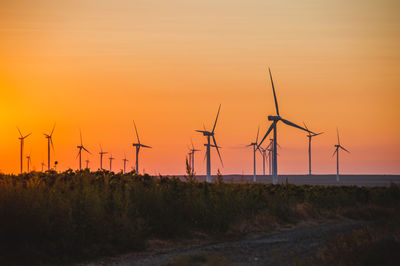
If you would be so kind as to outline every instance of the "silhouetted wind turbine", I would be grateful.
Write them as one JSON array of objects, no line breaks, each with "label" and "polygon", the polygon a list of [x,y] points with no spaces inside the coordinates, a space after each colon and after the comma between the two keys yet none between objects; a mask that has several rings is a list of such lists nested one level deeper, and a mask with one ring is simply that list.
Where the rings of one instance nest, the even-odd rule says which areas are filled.
[{"label": "silhouetted wind turbine", "polygon": [[126,173],[126,163],[130,160],[126,159],[126,154],[124,154],[124,159],[123,160],[124,164],[124,168],[122,169],[124,169],[124,173]]},{"label": "silhouetted wind turbine", "polygon": [[24,142],[25,138],[26,138],[32,134],[33,133],[30,133],[25,136],[23,136],[21,132],[17,126],[17,129],[20,135],[19,140],[20,138],[20,171],[22,175],[23,171],[23,152]]},{"label": "silhouetted wind turbine", "polygon": [[339,181],[339,153],[340,149],[341,149],[349,153],[350,153],[349,151],[342,146],[341,145],[340,143],[339,132],[337,128],[337,134],[338,144],[334,145],[335,149],[334,154],[333,152],[333,156],[334,156],[336,152],[337,164],[337,175],[336,177],[338,183]]},{"label": "silhouetted wind turbine", "polygon": [[192,172],[193,175],[194,171],[194,167],[195,163],[194,165],[195,157],[195,152],[199,151],[201,150],[195,149],[193,142],[191,140],[192,148],[190,150],[189,157],[190,155],[189,160]]},{"label": "silhouetted wind turbine", "polygon": [[31,151],[27,157],[26,155],[27,161],[27,171],[29,174],[30,170],[31,158]]},{"label": "silhouetted wind turbine", "polygon": [[43,172],[44,168],[45,164],[46,165],[43,161],[41,164],[41,172]]},{"label": "silhouetted wind turbine", "polygon": [[80,150],[79,151],[77,155],[77,158],[79,155],[79,170],[81,170],[81,160],[82,150],[83,150],[89,153],[90,155],[91,153],[83,146],[82,137],[81,130],[80,133],[80,145],[76,147]]},{"label": "silhouetted wind turbine", "polygon": [[50,170],[50,144],[54,152],[54,145],[53,147],[52,137],[55,127],[56,124],[54,124],[53,128],[50,134],[45,134],[44,132],[45,137],[47,138],[48,144],[48,170]]},{"label": "silhouetted wind turbine", "polygon": [[112,169],[112,160],[116,159],[113,157],[112,158],[112,153],[109,158],[110,164],[110,170],[109,170],[111,173]]},{"label": "silhouetted wind turbine", "polygon": [[89,169],[89,162],[90,162],[87,158],[85,162],[86,162],[86,169]]},{"label": "silhouetted wind turbine", "polygon": [[[309,160],[309,175],[313,174],[312,173],[311,168],[311,143],[312,137],[313,137],[323,134],[323,132],[317,133],[313,133],[309,132],[307,136],[309,140],[308,152]],[[308,129],[305,123],[303,122],[304,125],[307,130],[308,130]]]},{"label": "silhouetted wind turbine", "polygon": [[100,143],[100,150],[102,151],[99,152],[100,156],[100,170],[103,170],[102,165],[103,155],[108,153],[109,152],[105,152],[102,150],[102,146]]},{"label": "silhouetted wind turbine", "polygon": [[133,121],[134,123],[135,130],[137,138],[138,143],[134,143],[132,144],[135,148],[136,146],[136,174],[139,174],[139,152],[141,147],[146,148],[152,148],[152,147],[142,144],[141,144],[138,133],[137,128],[135,122],[136,121]]},{"label": "silhouetted wind turbine", "polygon": [[256,145],[258,145],[258,141],[259,131],[259,126],[258,129],[257,134],[255,142],[250,143],[248,146],[248,147],[253,146],[253,182],[256,182],[256,151],[260,148]]},{"label": "silhouetted wind turbine", "polygon": [[[207,138],[207,143],[203,145],[206,146],[207,150],[206,151],[206,160],[207,158],[206,171],[207,175],[206,176],[206,180],[207,182],[211,182],[211,164],[210,151],[210,147],[215,147],[217,151],[221,163],[223,167],[223,164],[222,159],[219,151],[219,147],[216,142],[214,134],[218,118],[220,111],[221,106],[220,104],[218,110],[217,114],[213,128],[211,132],[204,129],[205,130],[196,130],[196,132],[202,133],[204,137],[205,135]],[[210,139],[212,137],[214,145],[212,145]]]},{"label": "silhouetted wind turbine", "polygon": [[278,180],[277,156],[277,124],[280,120],[281,121],[287,125],[303,130],[310,133],[313,133],[304,128],[293,123],[281,117],[279,111],[277,99],[273,81],[272,76],[270,69],[269,68],[269,72],[274,98],[275,103],[276,115],[274,116],[268,116],[268,120],[273,122],[272,123],[260,143],[259,143],[257,148],[262,144],[264,140],[269,134],[273,129],[274,133],[273,138],[274,139],[273,146],[273,184],[277,184]]}]

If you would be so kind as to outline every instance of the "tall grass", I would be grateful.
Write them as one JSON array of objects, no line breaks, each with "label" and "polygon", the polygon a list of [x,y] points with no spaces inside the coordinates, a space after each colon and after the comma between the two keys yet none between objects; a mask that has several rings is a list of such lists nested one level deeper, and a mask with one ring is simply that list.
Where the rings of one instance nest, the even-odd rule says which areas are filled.
[{"label": "tall grass", "polygon": [[138,250],[146,248],[146,239],[151,237],[168,238],[180,236],[190,231],[196,230],[212,234],[223,234],[236,222],[247,220],[261,214],[268,215],[283,223],[294,222],[299,219],[298,206],[309,206],[316,215],[326,215],[350,208],[359,208],[371,205],[389,207],[400,202],[400,188],[394,185],[388,188],[335,187],[256,184],[229,184],[221,181],[211,184],[197,182],[193,175],[185,182],[176,178],[156,177],[131,173],[123,174],[116,174],[105,171],[94,172],[70,170],[62,173],[50,172],[43,173],[35,172],[23,175],[0,175],[0,264],[14,262],[31,264],[44,262],[49,263],[69,262],[101,255],[114,254],[130,250]]}]

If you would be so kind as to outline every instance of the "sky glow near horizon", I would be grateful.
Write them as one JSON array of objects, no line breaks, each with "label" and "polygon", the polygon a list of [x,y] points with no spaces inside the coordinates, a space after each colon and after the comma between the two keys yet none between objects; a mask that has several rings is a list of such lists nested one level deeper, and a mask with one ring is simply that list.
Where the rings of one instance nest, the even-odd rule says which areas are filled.
[{"label": "sky glow near horizon", "polygon": [[[77,148],[81,128],[85,145],[93,154],[88,156],[92,170],[99,167],[99,144],[114,156],[113,170],[122,169],[124,152],[129,160],[128,169],[134,166],[135,154],[131,143],[136,140],[132,119],[136,121],[142,143],[154,148],[141,150],[140,167],[150,174],[184,174],[185,159],[191,139],[201,152],[196,153],[196,173],[205,174],[204,150],[205,137],[193,130],[212,127],[219,104],[223,104],[215,138],[220,146],[225,167],[221,167],[215,150],[211,154],[213,175],[219,168],[223,174],[252,174],[252,149],[245,146],[255,139],[258,125],[261,138],[269,125],[267,116],[275,114],[272,90],[266,67],[271,67],[277,94],[281,116],[300,125],[304,121],[311,130],[325,133],[314,138],[312,146],[313,170],[315,174],[335,173],[337,161],[332,157],[338,126],[342,143],[352,154],[341,153],[341,172],[345,174],[400,174],[400,16],[400,2],[392,0],[314,1],[177,1],[88,1],[17,0],[0,2],[0,172],[19,173],[19,136],[16,126],[25,134],[32,132],[25,145],[25,156],[31,152],[33,168],[39,171],[41,162],[47,160],[47,143],[43,133],[48,133],[56,121],[54,136],[55,153],[52,159],[59,161],[58,171],[78,167]],[[278,128],[279,155],[278,166],[279,174],[304,174],[308,172],[307,141],[306,133],[279,123]],[[257,173],[262,174],[261,156],[257,156]]]}]

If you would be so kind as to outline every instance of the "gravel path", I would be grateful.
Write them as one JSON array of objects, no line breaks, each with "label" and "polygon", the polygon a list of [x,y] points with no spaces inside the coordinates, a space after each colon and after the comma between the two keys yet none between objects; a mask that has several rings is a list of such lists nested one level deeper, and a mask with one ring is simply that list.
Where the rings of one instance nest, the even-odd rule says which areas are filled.
[{"label": "gravel path", "polygon": [[215,243],[195,247],[175,249],[171,251],[150,254],[140,255],[134,253],[123,257],[108,259],[85,265],[116,265],[120,266],[135,265],[164,265],[177,256],[186,255],[204,254],[222,256],[226,257],[233,265],[290,265],[293,259],[312,255],[322,246],[325,239],[332,236],[349,231],[360,226],[362,222],[352,221],[345,221],[326,224],[297,228],[282,232],[271,234],[255,239],[250,239],[231,242]]}]

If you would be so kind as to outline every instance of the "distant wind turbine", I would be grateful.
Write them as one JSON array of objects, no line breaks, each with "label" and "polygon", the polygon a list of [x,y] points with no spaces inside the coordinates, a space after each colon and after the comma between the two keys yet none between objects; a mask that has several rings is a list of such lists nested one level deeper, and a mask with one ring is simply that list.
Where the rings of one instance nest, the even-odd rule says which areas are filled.
[{"label": "distant wind turbine", "polygon": [[56,124],[54,124],[53,128],[50,134],[46,134],[44,133],[46,139],[47,137],[48,147],[48,170],[50,170],[50,144],[54,152],[53,140],[52,142],[52,137]]},{"label": "distant wind turbine", "polygon": [[44,168],[45,164],[46,165],[43,161],[41,164],[41,172],[43,172]]},{"label": "distant wind turbine", "polygon": [[137,128],[135,122],[136,121],[133,121],[136,134],[138,143],[134,143],[132,144],[135,148],[136,146],[136,174],[139,174],[139,152],[141,147],[146,148],[152,148],[152,147],[142,144],[141,144],[138,133]]},{"label": "distant wind turbine", "polygon": [[89,169],[89,164],[90,162],[87,158],[85,162],[86,162],[86,169]]},{"label": "distant wind turbine", "polygon": [[340,149],[341,149],[349,153],[350,153],[349,151],[342,146],[341,145],[340,143],[339,132],[337,128],[337,134],[338,144],[334,145],[335,149],[334,154],[333,152],[333,157],[336,153],[337,165],[337,172],[336,179],[338,183],[339,181],[339,153]]},{"label": "distant wind turbine", "polygon": [[312,133],[314,133],[285,119],[280,116],[279,111],[277,99],[276,95],[273,81],[272,76],[270,69],[269,70],[269,74],[273,91],[274,99],[275,103],[276,115],[274,116],[268,116],[268,120],[273,122],[272,123],[267,131],[265,135],[259,144],[257,148],[262,144],[265,139],[273,129],[274,133],[273,138],[274,139],[273,146],[273,184],[277,184],[278,180],[277,156],[277,124],[280,120],[281,121],[287,125],[303,130],[307,132]]},{"label": "distant wind turbine", "polygon": [[201,150],[195,149],[193,142],[192,140],[191,143],[192,147],[190,148],[189,157],[189,164],[191,168],[192,174],[194,174],[194,169],[195,163],[194,165],[195,159],[195,152],[199,151]]},{"label": "distant wind turbine", "polygon": [[103,159],[103,155],[107,154],[109,152],[105,152],[102,150],[102,146],[100,143],[100,153],[99,151],[100,159],[100,170],[103,170],[102,163]]},{"label": "distant wind turbine", "polygon": [[30,170],[31,158],[31,151],[27,157],[26,155],[27,161],[27,171],[29,174]]},{"label": "distant wind turbine", "polygon": [[126,158],[126,154],[124,154],[123,164],[124,162],[123,166],[124,164],[124,168],[122,169],[124,169],[124,173],[126,173],[126,164],[129,160]]},{"label": "distant wind turbine", "polygon": [[112,156],[112,153],[109,158],[108,158],[110,162],[110,170],[109,170],[111,173],[112,169],[112,160],[116,159]]},{"label": "distant wind turbine", "polygon": [[19,140],[20,138],[20,171],[22,175],[23,171],[23,152],[24,142],[25,138],[26,138],[32,134],[33,133],[30,133],[24,136],[22,134],[18,127],[17,128],[17,129],[20,135]]},{"label": "distant wind turbine", "polygon": [[258,140],[259,132],[259,126],[258,129],[257,134],[255,142],[250,143],[248,146],[249,147],[253,146],[253,182],[256,182],[256,151],[259,150],[258,143],[257,144]]},{"label": "distant wind turbine", "polygon": [[[207,161],[206,168],[206,180],[207,182],[211,182],[211,166],[210,149],[211,147],[215,147],[219,157],[221,163],[223,167],[223,164],[222,159],[219,151],[219,147],[216,142],[214,134],[218,118],[220,111],[221,105],[219,105],[219,106],[215,122],[213,128],[211,132],[204,129],[205,130],[196,130],[196,132],[202,133],[204,137],[205,135],[207,138],[207,143],[203,145],[206,146],[206,157]],[[211,143],[211,136],[213,140],[213,146]]]},{"label": "distant wind turbine", "polygon": [[[308,151],[309,163],[309,175],[313,174],[312,173],[311,168],[311,143],[312,137],[313,137],[323,134],[323,132],[317,133],[313,133],[309,132],[307,136],[309,141]],[[308,129],[305,123],[303,122],[304,125],[307,130],[308,130]]]},{"label": "distant wind turbine", "polygon": [[80,132],[80,145],[76,147],[80,150],[79,151],[77,155],[77,158],[79,155],[79,170],[83,170],[81,168],[81,161],[82,163],[81,159],[82,151],[83,150],[89,153],[90,155],[91,153],[83,146],[82,137],[81,130]]}]

